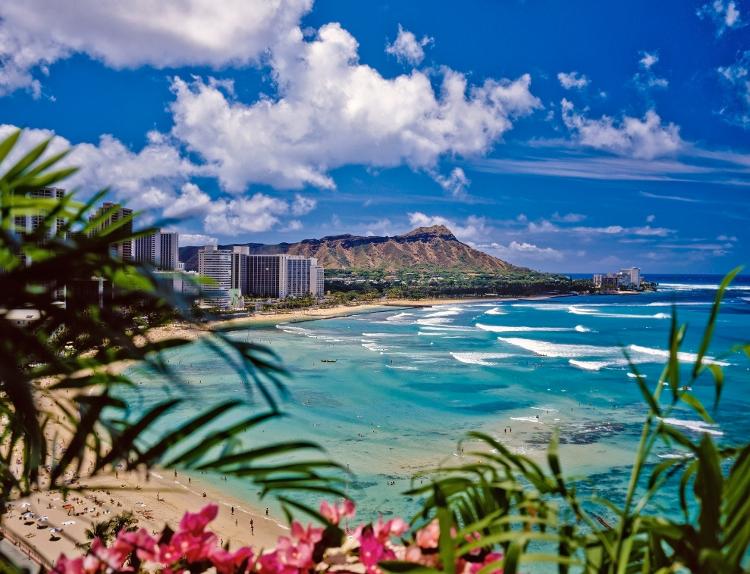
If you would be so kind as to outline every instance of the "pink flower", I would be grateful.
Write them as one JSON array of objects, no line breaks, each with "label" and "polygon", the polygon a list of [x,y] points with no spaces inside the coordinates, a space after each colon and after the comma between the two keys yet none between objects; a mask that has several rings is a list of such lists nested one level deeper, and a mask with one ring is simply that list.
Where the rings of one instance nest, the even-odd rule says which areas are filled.
[{"label": "pink flower", "polygon": [[86,574],[83,565],[83,558],[79,557],[74,559],[69,559],[63,554],[61,554],[57,561],[53,570],[53,574]]},{"label": "pink flower", "polygon": [[220,548],[214,549],[209,558],[219,574],[234,574],[246,562],[245,571],[252,560],[253,556],[253,552],[251,548],[247,547],[243,547],[233,552]]},{"label": "pink flower", "polygon": [[314,567],[313,559],[314,543],[302,541],[296,543],[287,537],[280,537],[276,549],[278,560],[283,567],[291,567],[297,569],[308,569]]},{"label": "pink flower", "polygon": [[359,554],[360,560],[366,567],[368,574],[378,574],[381,570],[376,566],[380,561],[385,560],[395,559],[395,554],[391,549],[386,547],[384,542],[378,539],[371,530],[366,528],[360,538],[360,545]]},{"label": "pink flower", "polygon": [[309,525],[305,529],[299,522],[294,521],[291,526],[291,533],[293,538],[298,541],[309,543],[313,545],[317,544],[323,538],[323,529]]},{"label": "pink flower", "polygon": [[112,547],[127,556],[135,551],[137,557],[141,560],[146,560],[151,561],[155,560],[157,547],[155,539],[143,528],[133,532],[120,531]]},{"label": "pink flower", "polygon": [[330,522],[335,525],[338,525],[341,520],[345,518],[352,518],[355,514],[355,506],[353,502],[347,499],[345,499],[342,504],[339,505],[335,504],[331,505],[327,501],[323,501],[320,506],[320,513]]},{"label": "pink flower", "polygon": [[416,541],[418,546],[425,549],[437,548],[439,543],[440,530],[438,521],[435,519],[426,526],[418,531],[416,534]]},{"label": "pink flower", "polygon": [[190,532],[194,534],[202,533],[209,522],[213,521],[218,514],[218,506],[215,504],[208,504],[197,513],[186,512],[180,522],[179,527],[179,531]]}]

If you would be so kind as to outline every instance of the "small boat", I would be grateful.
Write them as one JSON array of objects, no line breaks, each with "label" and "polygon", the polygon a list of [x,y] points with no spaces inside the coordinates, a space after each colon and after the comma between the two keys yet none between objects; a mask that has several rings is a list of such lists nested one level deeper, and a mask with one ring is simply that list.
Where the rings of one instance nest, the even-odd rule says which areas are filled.
[{"label": "small boat", "polygon": [[335,363],[338,361],[334,359],[321,359],[321,362],[326,363]]}]

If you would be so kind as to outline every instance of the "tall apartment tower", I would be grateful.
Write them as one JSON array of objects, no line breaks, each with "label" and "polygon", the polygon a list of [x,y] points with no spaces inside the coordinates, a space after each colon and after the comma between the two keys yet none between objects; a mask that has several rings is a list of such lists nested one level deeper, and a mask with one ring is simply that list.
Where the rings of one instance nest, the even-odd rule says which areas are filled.
[{"label": "tall apartment tower", "polygon": [[[318,261],[312,259],[301,256],[289,255],[287,258],[287,287],[286,296],[297,297],[302,297],[311,293],[311,271]],[[315,265],[313,265],[313,261],[315,261]]]},{"label": "tall apartment tower", "polygon": [[159,239],[160,243],[158,267],[163,270],[168,271],[172,271],[177,270],[179,261],[179,234],[176,232],[161,232]]},{"label": "tall apartment tower", "polygon": [[286,271],[286,255],[248,255],[248,294],[258,297],[282,298],[286,297],[287,290]]},{"label": "tall apartment tower", "polygon": [[[100,224],[99,230],[103,230],[119,222],[128,217],[132,217],[120,228],[124,233],[131,234],[133,229],[132,210],[111,202],[105,202],[96,212],[91,219],[97,218],[109,210],[113,209],[112,213]],[[117,257],[125,261],[131,261],[133,258],[133,240],[126,240],[112,243],[110,247],[112,255]]]},{"label": "tall apartment tower", "polygon": [[227,306],[230,301],[230,291],[232,288],[232,264],[233,250],[218,249],[216,245],[208,245],[198,251],[198,268],[199,274],[210,278],[214,281],[213,285],[203,286],[203,298],[215,304],[221,306]]},{"label": "tall apartment tower", "polygon": [[238,290],[243,296],[249,294],[249,247],[234,245],[232,251],[232,289]]},{"label": "tall apartment tower", "polygon": [[[40,209],[38,212],[14,217],[14,225],[16,233],[22,233],[29,234],[37,230],[43,223],[47,214],[46,210]],[[25,195],[30,198],[62,199],[65,194],[65,190],[60,188],[48,187],[32,190]],[[61,228],[66,224],[63,218],[57,218],[51,224],[46,234],[48,238],[56,235]],[[26,255],[22,255],[23,262],[28,265],[31,261]]]},{"label": "tall apartment tower", "polygon": [[139,237],[133,240],[133,259],[138,262],[148,263],[164,271],[172,271],[177,268],[178,258],[178,245],[179,237],[177,232],[164,232],[158,231],[151,234]]}]

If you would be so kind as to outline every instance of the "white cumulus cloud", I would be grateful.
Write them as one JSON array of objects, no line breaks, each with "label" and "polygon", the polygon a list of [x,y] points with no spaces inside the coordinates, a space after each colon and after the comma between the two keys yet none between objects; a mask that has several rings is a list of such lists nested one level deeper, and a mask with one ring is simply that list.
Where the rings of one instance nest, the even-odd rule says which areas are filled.
[{"label": "white cumulus cloud", "polygon": [[328,172],[341,165],[356,164],[377,167],[391,167],[405,164],[415,169],[432,169],[442,154],[469,156],[485,153],[512,125],[513,119],[530,113],[541,104],[529,89],[531,80],[528,74],[514,80],[487,80],[471,87],[463,74],[443,68],[440,90],[436,93],[427,74],[417,71],[386,79],[376,70],[358,62],[357,40],[337,23],[324,25],[313,40],[307,41],[299,29],[274,48],[270,61],[279,94],[276,99],[264,98],[249,105],[227,96],[221,89],[198,78],[190,82],[175,77],[172,86],[176,98],[171,107],[175,123],[172,134],[201,156],[229,192],[242,192],[250,183],[262,183],[278,188],[298,189],[308,184],[326,189],[336,187]]},{"label": "white cumulus cloud", "polygon": [[712,21],[716,27],[716,31],[717,37],[721,35],[728,29],[736,28],[741,26],[741,16],[738,6],[734,0],[715,0],[702,6],[698,9],[697,14],[701,19],[708,19]]},{"label": "white cumulus cloud", "polygon": [[529,261],[561,261],[564,253],[551,247],[540,247],[534,244],[525,242],[512,241],[506,245],[494,242],[487,246],[491,252],[500,258],[505,259],[513,263],[523,263]]},{"label": "white cumulus cloud", "polygon": [[580,144],[597,149],[604,150],[620,155],[641,159],[650,159],[674,153],[684,146],[679,134],[679,127],[672,123],[664,124],[654,110],[647,111],[643,119],[625,116],[618,122],[606,115],[596,119],[591,119],[576,111],[573,104],[565,98],[561,101],[562,116],[565,126],[573,133]]},{"label": "white cumulus cloud", "polygon": [[[181,156],[177,149],[159,132],[149,132],[147,144],[138,151],[133,151],[116,138],[107,134],[101,136],[97,144],[81,143],[74,145],[67,139],[49,130],[39,129],[25,129],[16,150],[0,164],[0,170],[17,160],[22,150],[27,150],[44,140],[52,138],[46,155],[59,152],[65,149],[72,149],[71,153],[61,162],[60,166],[76,166],[81,169],[64,183],[69,190],[78,187],[85,192],[110,187],[115,198],[126,202],[135,209],[161,208],[174,199],[174,189],[200,170]],[[0,138],[7,136],[18,128],[8,124],[0,126]]]},{"label": "white cumulus cloud", "polygon": [[422,62],[424,58],[424,47],[430,44],[434,40],[426,35],[419,41],[413,32],[406,30],[399,24],[398,29],[398,34],[393,43],[386,44],[386,52],[395,56],[398,60],[415,66]]},{"label": "white cumulus cloud", "polygon": [[581,89],[587,86],[591,82],[586,76],[575,71],[567,73],[563,72],[558,73],[557,77],[562,87],[567,90],[574,89]]},{"label": "white cumulus cloud", "polygon": [[436,182],[446,191],[450,193],[455,198],[460,199],[466,197],[466,190],[471,182],[462,168],[457,167],[452,170],[448,176],[444,176],[436,172],[433,176]]},{"label": "white cumulus cloud", "polygon": [[102,2],[98,0],[78,0],[61,4],[53,0],[26,0],[0,3],[0,95],[21,88],[27,88],[37,95],[41,92],[38,77],[51,63],[75,53],[84,53],[112,67],[118,68],[148,65],[162,68],[186,65],[204,65],[217,68],[232,65],[245,65],[258,59],[279,37],[283,37],[298,26],[301,17],[311,9],[313,0],[164,0],[157,2],[146,0],[123,0],[116,2]]},{"label": "white cumulus cloud", "polygon": [[440,216],[428,215],[422,212],[412,212],[408,214],[410,225],[414,227],[428,227],[442,225],[448,228],[458,238],[467,242],[478,241],[486,239],[491,230],[486,222],[486,218],[473,215],[468,216],[463,223],[459,221]]}]

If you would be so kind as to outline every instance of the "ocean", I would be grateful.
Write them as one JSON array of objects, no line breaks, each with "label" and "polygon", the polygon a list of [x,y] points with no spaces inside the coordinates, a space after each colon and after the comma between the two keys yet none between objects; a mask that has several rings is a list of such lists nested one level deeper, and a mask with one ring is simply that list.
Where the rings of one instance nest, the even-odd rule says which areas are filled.
[{"label": "ocean", "polygon": [[[632,295],[573,296],[531,301],[482,301],[423,308],[397,308],[341,318],[237,330],[232,336],[269,345],[279,356],[291,376],[285,381],[292,396],[282,407],[290,415],[242,438],[250,446],[278,440],[309,439],[319,442],[333,459],[348,466],[353,474],[346,489],[357,502],[359,518],[396,515],[411,517],[420,502],[400,495],[410,486],[413,473],[463,460],[457,442],[470,430],[486,431],[519,452],[541,457],[553,428],[560,430],[563,473],[577,480],[582,494],[596,494],[614,501],[622,500],[646,408],[622,353],[625,347],[651,387],[655,384],[664,363],[673,305],[681,323],[688,324],[682,359],[689,361],[697,350],[720,276],[651,275],[646,278],[661,283],[657,292]],[[725,369],[726,383],[715,426],[706,426],[686,410],[675,414],[673,423],[694,436],[707,431],[723,444],[746,441],[750,435],[750,360],[742,354],[726,354],[733,345],[750,340],[750,277],[740,277],[726,294],[709,355]],[[239,378],[199,341],[185,348],[168,352],[168,360],[186,378],[192,399],[163,423],[165,429],[213,403],[246,392]],[[127,398],[133,410],[142,410],[172,392],[140,366],[129,372],[140,384]],[[216,481],[217,485],[250,502],[257,502],[257,489],[240,480]],[[694,385],[693,392],[707,405],[712,404],[714,388],[707,374]],[[659,446],[650,462],[682,453],[675,447]],[[673,496],[665,491],[655,503],[666,510],[675,508]]]}]

